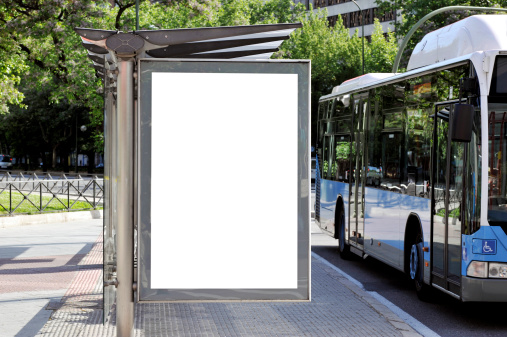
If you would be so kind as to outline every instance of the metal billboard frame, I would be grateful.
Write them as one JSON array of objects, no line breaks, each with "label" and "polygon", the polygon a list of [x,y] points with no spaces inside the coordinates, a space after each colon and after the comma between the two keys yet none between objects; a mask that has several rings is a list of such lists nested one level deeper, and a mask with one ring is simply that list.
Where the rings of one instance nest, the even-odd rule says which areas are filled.
[{"label": "metal billboard frame", "polygon": [[[139,59],[137,73],[139,83],[137,88],[138,102],[137,117],[138,125],[136,137],[138,190],[137,196],[138,210],[137,218],[138,228],[138,246],[137,301],[141,303],[156,302],[169,302],[264,301],[309,301],[311,297],[310,197],[310,60],[271,60],[267,61],[245,60],[149,59]],[[151,276],[151,216],[150,212],[151,194],[151,150],[152,74],[161,72],[181,72],[196,73],[200,72],[219,73],[236,73],[297,74],[298,97],[297,110],[297,129],[293,132],[299,136],[293,140],[298,142],[297,166],[297,197],[297,250],[297,288],[291,289],[152,289],[150,285]],[[276,179],[276,168],[272,167],[273,179]]]}]

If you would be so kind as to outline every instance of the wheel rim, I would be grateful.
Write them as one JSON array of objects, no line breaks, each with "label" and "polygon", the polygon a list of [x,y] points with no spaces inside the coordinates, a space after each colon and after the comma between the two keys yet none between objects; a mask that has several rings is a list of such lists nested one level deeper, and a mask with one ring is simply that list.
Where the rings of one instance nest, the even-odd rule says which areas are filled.
[{"label": "wheel rim", "polygon": [[410,273],[411,279],[415,280],[416,278],[417,271],[418,267],[418,260],[417,245],[413,244],[415,245],[412,245],[410,257]]}]

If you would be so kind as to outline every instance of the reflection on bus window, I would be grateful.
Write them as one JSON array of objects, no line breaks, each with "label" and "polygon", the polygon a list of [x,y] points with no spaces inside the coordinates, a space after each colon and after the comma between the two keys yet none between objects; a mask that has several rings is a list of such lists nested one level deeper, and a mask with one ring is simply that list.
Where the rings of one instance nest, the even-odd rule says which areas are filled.
[{"label": "reflection on bus window", "polygon": [[334,180],[344,182],[349,182],[350,166],[350,147],[351,149],[350,140],[350,136],[335,136],[335,146],[336,170]]}]

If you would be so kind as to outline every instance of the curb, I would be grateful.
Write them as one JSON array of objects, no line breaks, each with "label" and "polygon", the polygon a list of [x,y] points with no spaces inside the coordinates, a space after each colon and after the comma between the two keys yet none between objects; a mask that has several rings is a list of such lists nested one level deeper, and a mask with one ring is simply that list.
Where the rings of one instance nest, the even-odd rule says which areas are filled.
[{"label": "curb", "polygon": [[71,212],[51,213],[45,214],[23,215],[10,216],[0,217],[0,228],[38,224],[54,223],[80,220],[99,219],[103,218],[103,210],[93,210],[91,211],[79,211]]}]

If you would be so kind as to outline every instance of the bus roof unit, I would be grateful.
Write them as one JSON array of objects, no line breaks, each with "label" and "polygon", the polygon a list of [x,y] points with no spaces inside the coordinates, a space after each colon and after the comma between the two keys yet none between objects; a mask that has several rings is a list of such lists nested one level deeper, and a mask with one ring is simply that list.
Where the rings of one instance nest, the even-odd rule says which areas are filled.
[{"label": "bus roof unit", "polygon": [[429,33],[417,44],[413,51],[407,66],[407,70],[419,68],[472,53],[476,51],[497,50],[507,50],[507,15],[475,15],[462,20]]},{"label": "bus roof unit", "polygon": [[345,81],[340,85],[333,88],[332,94],[348,92],[352,91],[356,88],[364,87],[365,85],[379,81],[388,77],[391,77],[395,75],[394,73],[367,73],[369,74],[362,75]]}]

